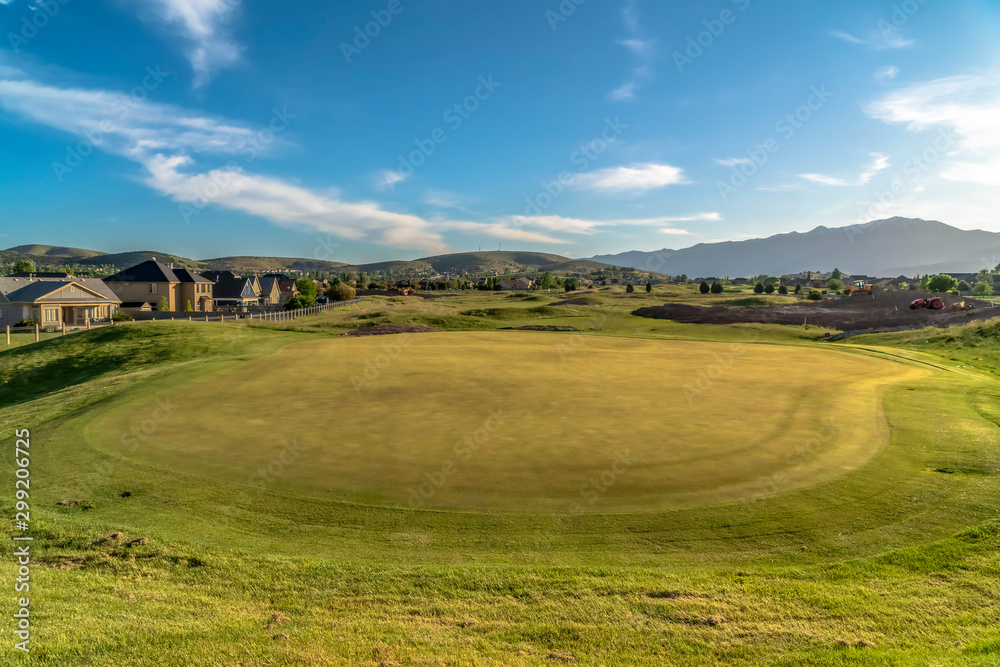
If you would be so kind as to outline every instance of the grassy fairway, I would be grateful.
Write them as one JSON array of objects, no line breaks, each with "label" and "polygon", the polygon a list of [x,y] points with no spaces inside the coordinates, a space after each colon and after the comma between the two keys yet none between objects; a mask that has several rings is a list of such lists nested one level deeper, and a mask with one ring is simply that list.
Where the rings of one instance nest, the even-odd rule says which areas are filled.
[{"label": "grassy fairway", "polygon": [[[33,642],[30,664],[6,647],[3,664],[178,666],[466,664],[489,665],[714,665],[991,665],[1000,660],[1000,526],[1000,391],[995,326],[938,338],[869,337],[835,345],[807,340],[814,331],[793,327],[697,327],[628,317],[624,294],[594,305],[531,313],[539,304],[489,296],[447,305],[383,302],[295,322],[301,332],[180,322],[114,327],[0,353],[0,419],[6,428],[32,428]],[[443,328],[494,329],[557,318],[589,333],[471,332],[419,335],[356,392],[349,379],[377,361],[392,338],[345,339],[328,336],[360,322],[436,320]],[[498,406],[507,419],[467,462],[454,455],[455,440],[475,433]],[[620,448],[630,448],[635,461],[590,504],[580,487],[610,469]],[[737,342],[746,348],[689,406],[683,391]],[[448,459],[457,467],[421,508],[410,508],[407,488],[442,470]],[[9,541],[0,556],[0,577],[11,583],[16,569]],[[833,418],[837,435],[816,439],[820,418]],[[13,518],[13,491],[6,485],[4,515]],[[12,480],[11,458],[4,457],[0,473]],[[7,619],[15,607],[7,595],[0,612]],[[715,462],[702,462],[698,448],[714,451]]]},{"label": "grassy fairway", "polygon": [[[878,394],[886,385],[925,377],[930,371],[846,352],[758,345],[595,338],[572,348],[566,335],[519,333],[450,333],[384,338],[317,340],[286,346],[279,353],[178,385],[150,385],[135,398],[99,412],[85,431],[87,441],[99,449],[128,431],[135,414],[150,413],[161,395],[178,405],[176,416],[158,426],[131,458],[139,463],[244,482],[283,454],[283,440],[296,442],[272,488],[353,502],[484,511],[557,512],[573,504],[590,512],[650,511],[745,500],[783,471],[783,489],[813,485],[863,466],[883,443]],[[816,439],[815,452],[804,449]]]}]

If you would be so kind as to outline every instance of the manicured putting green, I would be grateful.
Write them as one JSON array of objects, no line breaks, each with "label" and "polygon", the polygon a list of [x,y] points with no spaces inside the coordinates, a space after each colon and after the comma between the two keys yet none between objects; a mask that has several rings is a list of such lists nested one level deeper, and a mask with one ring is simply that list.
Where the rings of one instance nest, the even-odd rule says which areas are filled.
[{"label": "manicured putting green", "polygon": [[[925,377],[928,370],[860,354],[789,346],[653,340],[526,332],[424,334],[348,339],[315,339],[286,346],[276,354],[246,362],[178,384],[151,384],[143,394],[98,414],[86,431],[88,441],[104,450],[119,449],[123,434],[146,423],[147,434],[125,455],[139,462],[219,480],[264,484],[278,492],[315,495],[333,500],[445,510],[533,512],[618,512],[653,511],[725,503],[822,483],[865,465],[887,439],[880,409],[880,391],[889,384]],[[151,425],[157,399],[177,405],[172,414]]]}]

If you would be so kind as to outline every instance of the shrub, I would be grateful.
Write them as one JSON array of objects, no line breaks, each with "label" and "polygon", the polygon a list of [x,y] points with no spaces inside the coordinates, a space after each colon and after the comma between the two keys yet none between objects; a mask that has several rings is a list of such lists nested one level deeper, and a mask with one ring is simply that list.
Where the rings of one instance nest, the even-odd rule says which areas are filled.
[{"label": "shrub", "polygon": [[164,312],[169,310],[169,302],[166,296],[164,296],[159,299],[158,311]]},{"label": "shrub", "polygon": [[795,286],[794,294],[798,295],[801,294],[802,290],[802,286],[803,285],[799,284]]},{"label": "shrub", "polygon": [[652,291],[652,286],[650,282],[647,282],[646,285],[646,291],[647,293],[651,293]]},{"label": "shrub", "polygon": [[781,295],[786,295],[788,294],[788,290],[786,286],[782,285],[778,288],[778,293]]},{"label": "shrub", "polygon": [[957,279],[950,275],[946,274],[939,274],[930,277],[927,282],[927,287],[929,291],[936,292],[949,292],[957,288],[959,283]]},{"label": "shrub", "polygon": [[711,289],[709,285],[706,281],[702,281],[699,287],[700,293],[705,294],[709,294],[710,290]]},{"label": "shrub", "polygon": [[821,300],[822,296],[820,292],[816,291],[811,291],[808,296],[809,301],[810,300]]},{"label": "shrub", "polygon": [[343,282],[339,282],[332,286],[325,291],[325,295],[332,301],[348,301],[354,299],[356,295],[356,290],[349,285]]},{"label": "shrub", "polygon": [[979,281],[973,286],[972,291],[975,296],[992,296],[994,292],[993,284],[983,281]]},{"label": "shrub", "polygon": [[826,286],[829,291],[836,292],[842,292],[845,288],[843,281],[839,279],[833,278],[828,281]]},{"label": "shrub", "polygon": [[957,289],[961,292],[969,291],[973,288],[967,281],[963,280],[958,283]]},{"label": "shrub", "polygon": [[754,286],[754,291],[756,294],[760,294],[764,293],[765,289],[763,284],[759,282]]},{"label": "shrub", "polygon": [[634,287],[632,284],[628,284],[626,288],[626,293],[634,293]]},{"label": "shrub", "polygon": [[774,285],[768,284],[765,288],[765,293],[768,294],[772,294],[776,291]]},{"label": "shrub", "polygon": [[119,311],[113,315],[111,319],[114,321],[133,321],[134,317],[130,313],[123,311]]},{"label": "shrub", "polygon": [[193,312],[194,310],[192,306],[192,304],[190,300],[186,300],[185,308],[185,312]]},{"label": "shrub", "polygon": [[570,292],[579,289],[580,284],[578,279],[571,277],[564,279],[563,286],[565,291]]},{"label": "shrub", "polygon": [[33,327],[41,323],[37,321],[32,319],[26,319],[21,320],[14,325],[16,327]]},{"label": "shrub", "polygon": [[723,288],[722,283],[714,282],[711,287],[711,294],[719,294],[723,293]]}]

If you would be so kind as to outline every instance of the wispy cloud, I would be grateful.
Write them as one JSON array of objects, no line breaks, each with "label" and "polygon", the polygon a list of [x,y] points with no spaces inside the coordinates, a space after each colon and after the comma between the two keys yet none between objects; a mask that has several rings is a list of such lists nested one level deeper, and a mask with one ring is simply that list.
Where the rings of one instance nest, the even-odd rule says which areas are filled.
[{"label": "wispy cloud", "polygon": [[610,92],[608,96],[611,100],[619,102],[633,99],[642,80],[648,78],[654,40],[643,38],[639,18],[638,11],[633,0],[625,6],[622,16],[624,25],[630,34],[629,38],[618,40],[618,44],[630,50],[640,61],[638,65],[633,68],[631,75],[624,83]]},{"label": "wispy cloud", "polygon": [[688,182],[681,168],[665,164],[646,163],[605,169],[580,175],[575,178],[574,184],[579,187],[608,193],[643,192],[672,185],[683,184]]},{"label": "wispy cloud", "polygon": [[187,55],[195,74],[194,85],[198,88],[210,81],[218,70],[231,65],[239,59],[241,50],[232,38],[228,23],[238,3],[227,0],[137,0],[151,10],[154,17],[179,33],[188,44]]},{"label": "wispy cloud", "polygon": [[955,136],[954,144],[948,151],[950,160],[941,171],[942,178],[953,181],[984,184],[994,187],[1000,182],[1000,124],[996,123],[997,111],[1000,106],[1000,79],[995,71],[984,75],[960,76],[934,80],[913,85],[891,93],[867,107],[869,116],[891,124],[901,124],[913,132],[923,132],[936,128],[950,128]]},{"label": "wispy cloud", "polygon": [[715,162],[723,166],[728,167],[732,167],[737,166],[743,164],[748,164],[752,162],[752,159],[748,158],[728,158],[724,159],[715,159]]},{"label": "wispy cloud", "polygon": [[867,184],[878,173],[888,168],[890,162],[888,157],[880,153],[871,153],[872,162],[868,164],[856,178],[848,179],[821,174],[811,173],[807,173],[799,174],[799,177],[820,184],[839,187],[854,186]]},{"label": "wispy cloud", "polygon": [[900,69],[895,66],[884,66],[875,71],[873,75],[874,80],[881,85],[886,85],[898,76]]},{"label": "wispy cloud", "polygon": [[125,157],[141,165],[146,172],[143,182],[160,194],[168,195],[175,201],[201,208],[212,205],[250,213],[282,226],[328,232],[347,239],[372,242],[395,247],[442,251],[447,247],[431,223],[416,216],[388,211],[375,202],[345,202],[334,192],[317,192],[277,178],[245,172],[237,159],[224,169],[201,169],[195,159],[238,155],[256,133],[253,129],[234,122],[208,117],[182,108],[135,100],[124,118],[115,111],[123,96],[106,91],[56,88],[28,80],[0,81],[0,107],[16,112],[39,123],[80,136],[100,137],[95,148]]},{"label": "wispy cloud", "polygon": [[915,41],[911,39],[907,39],[903,38],[899,29],[894,26],[889,25],[880,31],[873,32],[870,38],[866,39],[860,38],[848,32],[836,30],[829,33],[834,37],[853,44],[863,45],[878,50],[906,48],[913,45]]},{"label": "wispy cloud", "polygon": [[375,185],[380,189],[392,189],[396,184],[406,180],[407,176],[393,170],[383,170],[379,175],[377,184]]}]

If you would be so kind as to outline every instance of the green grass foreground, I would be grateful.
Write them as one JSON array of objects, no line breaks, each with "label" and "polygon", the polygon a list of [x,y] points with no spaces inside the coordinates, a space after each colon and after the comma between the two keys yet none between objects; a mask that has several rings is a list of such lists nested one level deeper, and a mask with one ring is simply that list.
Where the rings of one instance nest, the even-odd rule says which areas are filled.
[{"label": "green grass foreground", "polygon": [[[94,330],[0,353],[0,417],[10,446],[13,428],[32,428],[32,655],[25,661],[7,630],[2,664],[75,665],[540,665],[569,664],[986,665],[1000,662],[1000,521],[1000,396],[997,324],[856,338],[836,344],[815,340],[822,330],[771,326],[695,326],[636,318],[627,313],[664,297],[601,293],[591,304],[548,306],[558,295],[531,299],[469,294],[430,302],[380,299],[279,327],[168,322]],[[291,392],[296,402],[252,402],[235,414],[223,391],[246,392],[249,385],[225,380],[309,346],[383,345],[392,337],[361,341],[330,336],[370,322],[431,324],[440,328],[489,332],[526,324],[574,326],[580,331],[474,333],[500,361],[526,341],[544,341],[555,362],[628,349],[670,349],[671,340],[747,346],[771,361],[770,378],[814,362],[796,391],[757,391],[738,361],[689,405],[676,386],[695,382],[701,362],[674,372],[673,389],[645,387],[630,361],[631,390],[579,395],[593,377],[573,386],[517,386],[529,399],[515,412],[548,411],[554,425],[567,412],[600,425],[630,416],[640,426],[668,414],[706,431],[743,419],[778,429],[788,413],[827,416],[847,425],[863,403],[873,410],[873,448],[860,458],[838,459],[833,440],[776,454],[773,475],[755,475],[754,493],[726,502],[638,510],[625,501],[644,497],[652,480],[636,464],[581,513],[568,508],[582,497],[566,479],[566,453],[550,452],[553,482],[522,487],[530,511],[482,508],[459,488],[416,510],[384,488],[368,499],[323,496],[326,487],[344,493],[352,479],[376,481],[380,456],[335,457],[321,467],[306,454],[282,457],[282,440],[318,418],[336,442],[341,422],[356,430],[362,422],[336,418],[350,395],[353,413],[369,409],[384,423],[400,410],[399,428],[419,432],[410,396],[373,386],[354,392],[348,376],[331,377],[329,387],[311,386],[306,364],[299,369],[309,389],[299,393],[260,370],[258,381],[278,395]],[[226,410],[220,432],[199,447],[220,469],[184,457],[183,443],[201,428],[193,405]],[[842,356],[859,369],[897,368],[893,382],[859,392],[842,366],[821,361]],[[463,400],[478,420],[498,397],[469,390]],[[4,456],[4,513],[13,518],[13,464]],[[12,583],[16,568],[7,542],[0,577]],[[441,451],[434,451],[412,473],[440,470]],[[172,452],[143,449],[168,432]],[[454,354],[467,353],[461,334],[446,335]],[[3,618],[14,613],[13,592],[4,597]],[[364,367],[365,353],[336,361]],[[297,491],[295,478],[311,479],[311,491]],[[610,373],[614,363],[604,360],[594,372]],[[566,496],[564,511],[545,500]],[[812,464],[817,476],[794,481]],[[517,456],[501,468],[517,472]],[[805,396],[797,413],[788,401]]]}]

